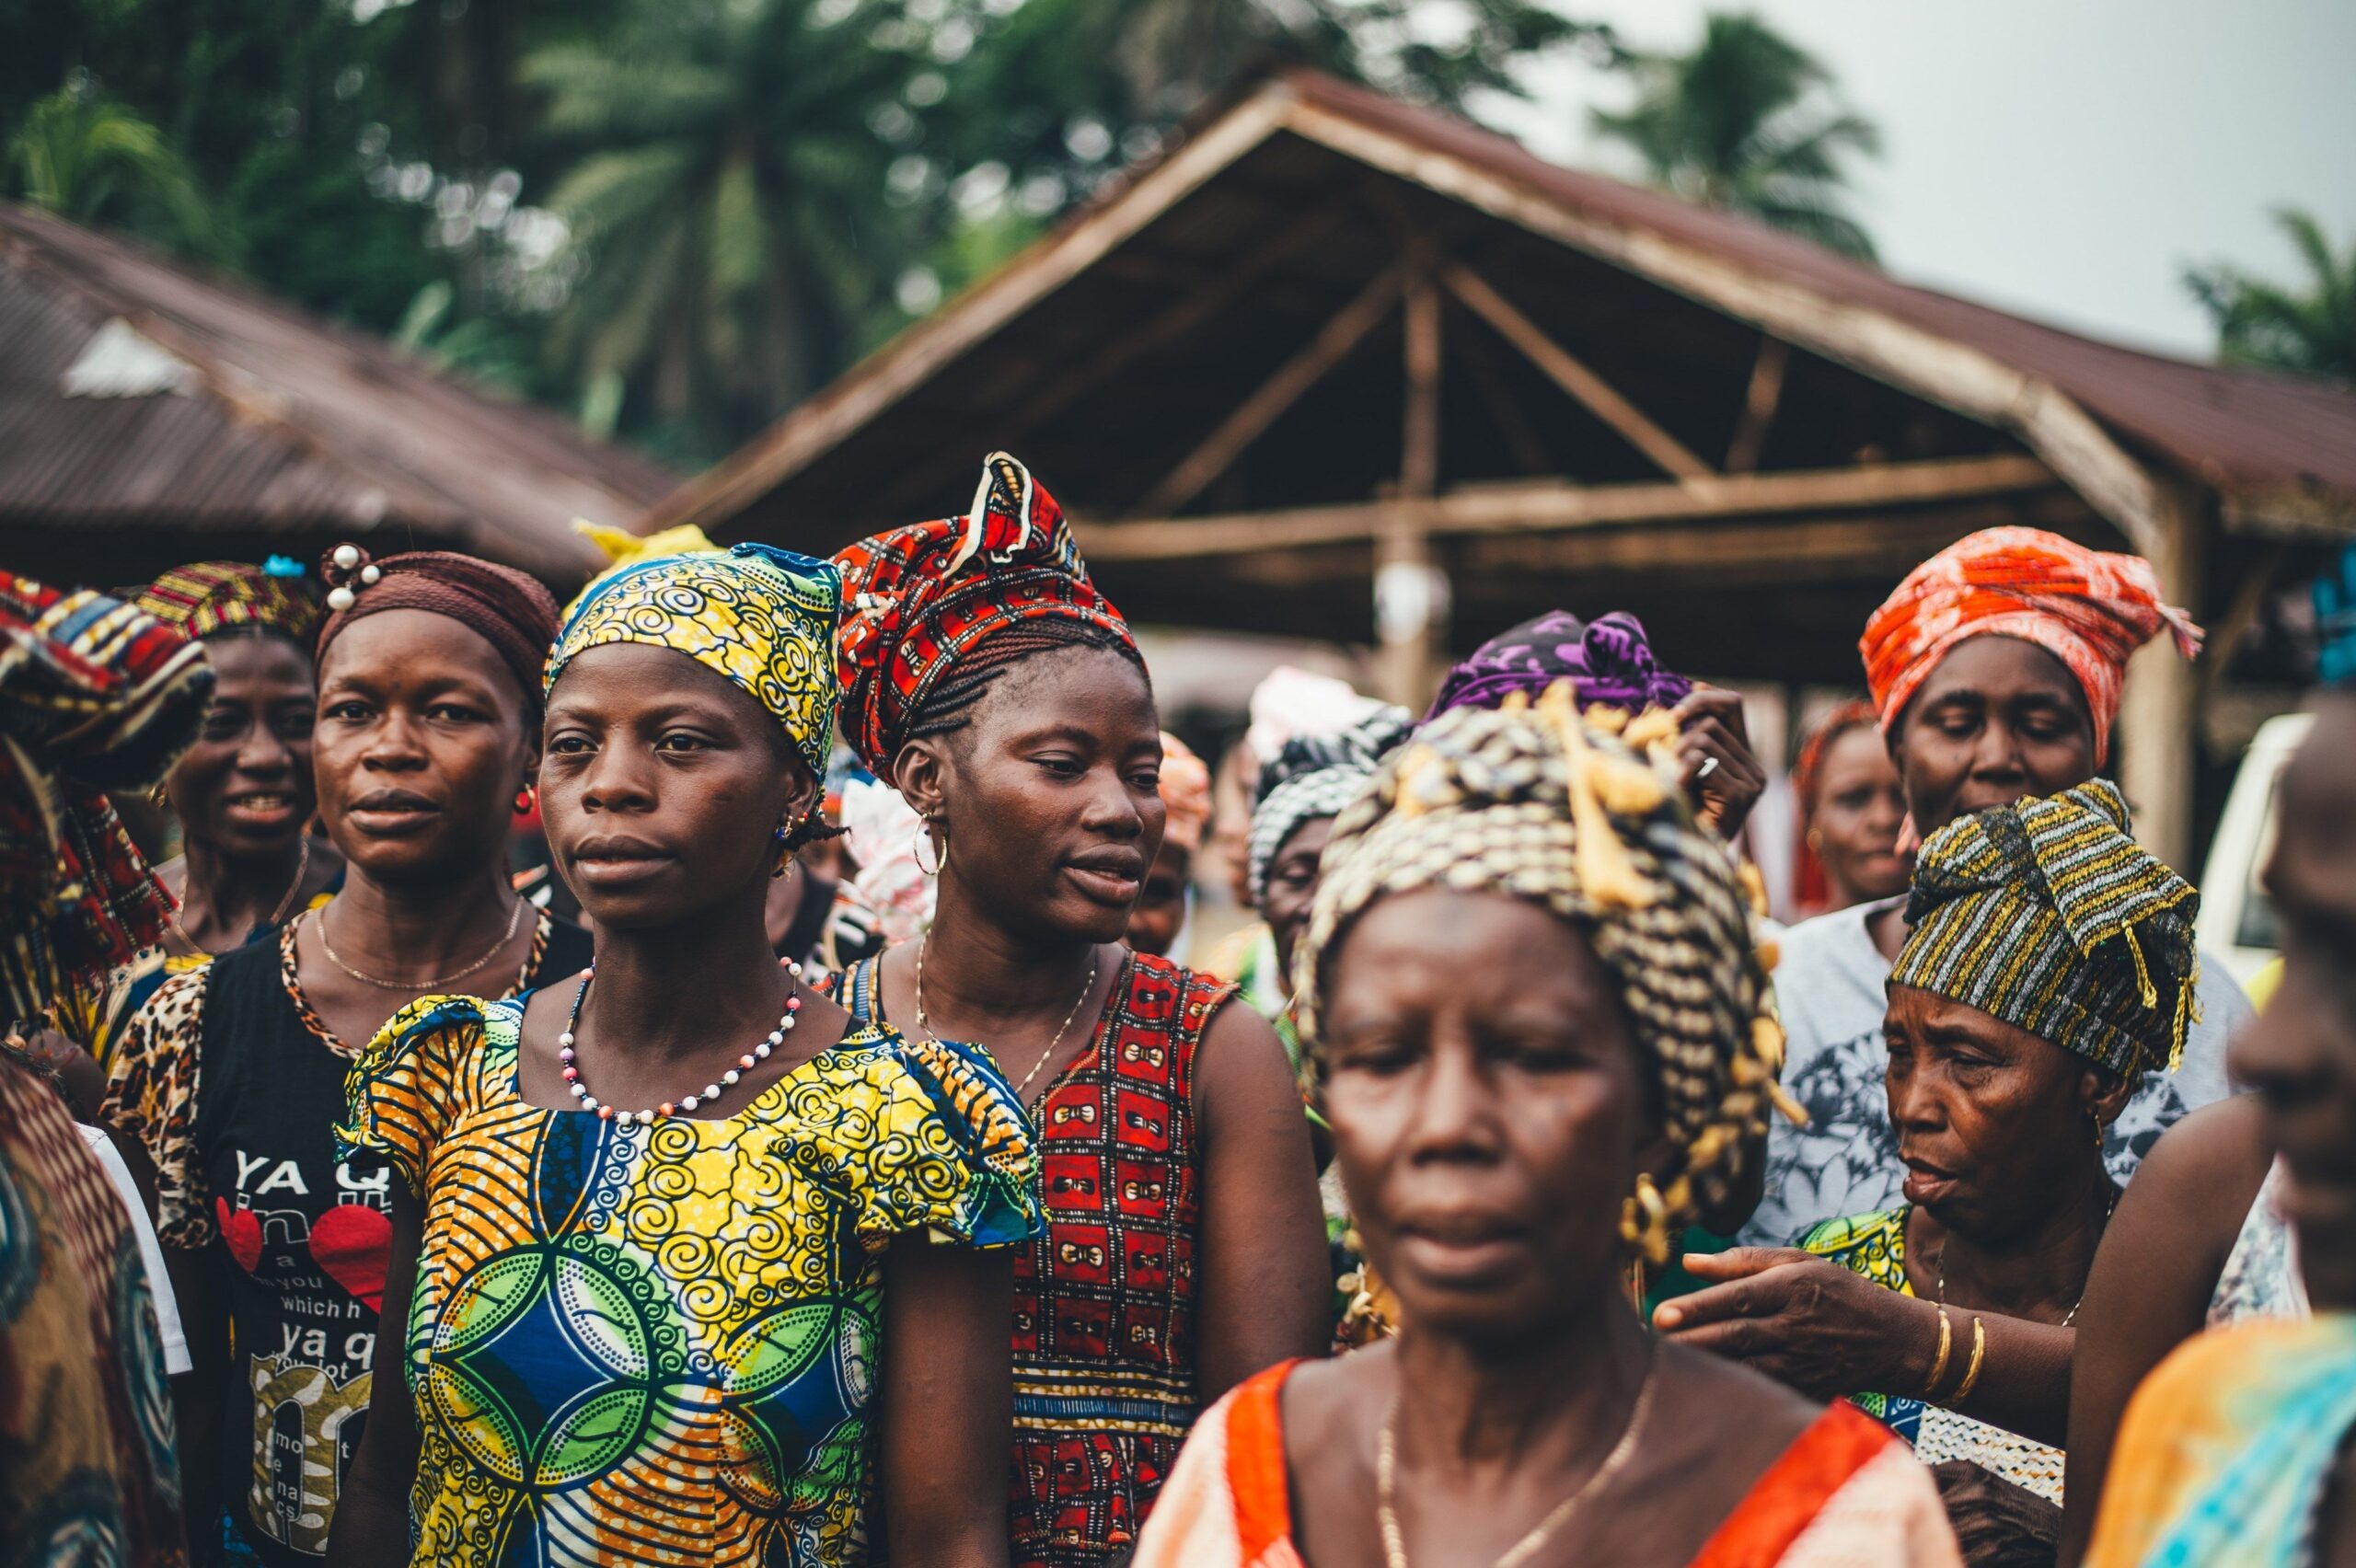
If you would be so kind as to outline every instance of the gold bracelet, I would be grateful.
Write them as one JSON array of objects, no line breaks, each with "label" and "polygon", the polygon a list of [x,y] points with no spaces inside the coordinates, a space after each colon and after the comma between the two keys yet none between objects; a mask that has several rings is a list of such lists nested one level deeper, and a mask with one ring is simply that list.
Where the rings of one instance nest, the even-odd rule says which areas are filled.
[{"label": "gold bracelet", "polygon": [[1937,1350],[1933,1366],[1926,1379],[1923,1399],[1926,1402],[1935,1402],[1936,1390],[1947,1366],[1952,1346],[1952,1329],[1944,1306],[1938,1303],[1939,1332]]},{"label": "gold bracelet", "polygon": [[1973,1320],[1973,1346],[1963,1380],[1952,1397],[1943,1402],[1950,1409],[1958,1409],[1969,1397],[1981,1370],[1985,1348],[1985,1332],[1981,1318],[1975,1314]]}]

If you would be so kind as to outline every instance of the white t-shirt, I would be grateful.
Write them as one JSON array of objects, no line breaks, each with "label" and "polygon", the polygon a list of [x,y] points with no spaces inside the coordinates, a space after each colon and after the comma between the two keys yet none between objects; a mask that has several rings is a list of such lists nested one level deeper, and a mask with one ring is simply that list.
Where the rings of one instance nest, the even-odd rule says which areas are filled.
[{"label": "white t-shirt", "polygon": [[[1902,896],[1830,913],[1796,925],[1784,934],[1773,979],[1788,1043],[1781,1082],[1810,1116],[1805,1128],[1775,1116],[1770,1130],[1764,1197],[1739,1239],[1746,1245],[1784,1247],[1819,1221],[1886,1210],[1900,1205],[1904,1174],[1888,1113],[1886,1087],[1887,1050],[1881,1029],[1891,964],[1874,943],[1866,925],[1876,914],[1903,904]],[[2175,1074],[2154,1068],[2108,1131],[2105,1159],[2114,1179],[2124,1183],[2161,1131],[2191,1110],[2228,1095],[2226,1042],[2254,1010],[2222,963],[2202,954],[2196,993],[2198,1017],[2189,1029],[2182,1065]]]},{"label": "white t-shirt", "polygon": [[191,1371],[192,1364],[163,1255],[145,1205],[119,1150],[102,1129],[76,1123],[77,1129],[109,1177],[129,1217],[149,1279],[167,1376],[178,1376]]}]

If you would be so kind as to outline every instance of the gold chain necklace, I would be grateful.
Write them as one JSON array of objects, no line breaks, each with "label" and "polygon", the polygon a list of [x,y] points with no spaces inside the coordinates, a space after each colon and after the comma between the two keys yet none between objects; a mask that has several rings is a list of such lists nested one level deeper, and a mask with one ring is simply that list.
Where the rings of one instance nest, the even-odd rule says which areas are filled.
[{"label": "gold chain necklace", "polygon": [[[306,833],[299,836],[298,864],[292,882],[264,925],[263,928],[275,928],[283,923],[289,908],[302,889],[307,871],[311,848],[309,836]],[[171,928],[193,952],[209,957],[220,956],[197,943],[179,920],[179,913],[177,909],[167,914]]]},{"label": "gold chain necklace", "polygon": [[[1644,1377],[1627,1425],[1612,1449],[1587,1481],[1495,1562],[1495,1568],[1519,1568],[1542,1548],[1551,1536],[1623,1469],[1634,1453],[1657,1383],[1657,1349],[1648,1351]],[[1394,1390],[1383,1421],[1378,1448],[1378,1521],[1387,1568],[1411,1568],[1395,1505],[1395,1434],[1401,1392]]]},{"label": "gold chain necklace", "polygon": [[[1099,971],[1099,956],[1092,954],[1090,971],[1079,996],[1034,1067],[1015,1088],[1017,1101],[1027,1105],[1027,1091],[1039,1074],[1052,1058],[1080,1008],[1091,994]],[[930,1024],[925,1003],[923,976],[925,958],[929,951],[930,934],[929,928],[920,944],[917,961],[915,980],[917,1023],[921,1032],[937,1042],[940,1038]]]},{"label": "gold chain necklace", "polygon": [[525,901],[520,896],[514,900],[504,933],[478,960],[449,974],[418,982],[386,980],[357,970],[337,954],[328,936],[323,908],[313,918],[323,952],[334,965],[353,979],[382,989],[407,992],[440,991],[484,968],[504,950],[517,931]]}]

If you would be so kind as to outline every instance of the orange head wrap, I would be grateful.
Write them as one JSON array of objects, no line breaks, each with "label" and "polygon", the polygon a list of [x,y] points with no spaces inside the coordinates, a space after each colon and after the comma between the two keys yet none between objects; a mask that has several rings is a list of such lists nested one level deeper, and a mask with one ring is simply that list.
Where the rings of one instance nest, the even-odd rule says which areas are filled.
[{"label": "orange head wrap", "polygon": [[1212,814],[1211,777],[1206,765],[1183,741],[1164,731],[1161,736],[1162,757],[1160,769],[1159,792],[1166,807],[1165,845],[1173,844],[1190,854],[1199,851]]},{"label": "orange head wrap", "polygon": [[2185,611],[2164,603],[2154,569],[2139,556],[2096,551],[2043,530],[2002,526],[1972,534],[1916,567],[1869,619],[1859,646],[1882,732],[1888,734],[1921,685],[1947,651],[1963,640],[1983,635],[2011,636],[2044,649],[2061,660],[2082,686],[2093,722],[2096,766],[2107,758],[2109,733],[2119,710],[2125,664],[2130,654],[2167,628],[2188,659],[2200,649],[2201,633]]}]

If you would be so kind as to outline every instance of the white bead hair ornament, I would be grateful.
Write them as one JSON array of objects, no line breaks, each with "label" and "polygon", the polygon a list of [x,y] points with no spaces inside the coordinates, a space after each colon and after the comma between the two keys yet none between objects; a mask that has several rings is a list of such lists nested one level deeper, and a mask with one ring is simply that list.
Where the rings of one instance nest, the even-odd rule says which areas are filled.
[{"label": "white bead hair ornament", "polygon": [[327,602],[331,610],[340,612],[351,608],[356,598],[354,592],[349,586],[338,586],[331,589],[327,595]]}]

